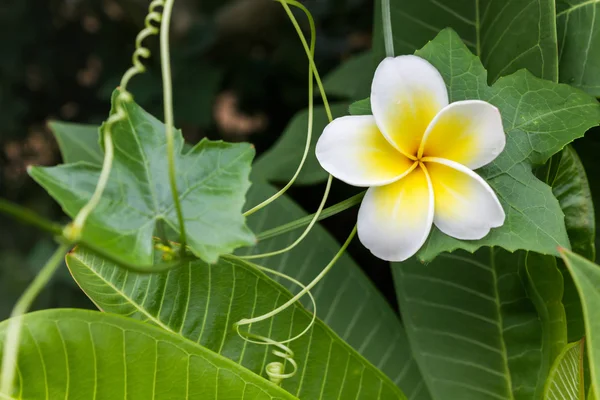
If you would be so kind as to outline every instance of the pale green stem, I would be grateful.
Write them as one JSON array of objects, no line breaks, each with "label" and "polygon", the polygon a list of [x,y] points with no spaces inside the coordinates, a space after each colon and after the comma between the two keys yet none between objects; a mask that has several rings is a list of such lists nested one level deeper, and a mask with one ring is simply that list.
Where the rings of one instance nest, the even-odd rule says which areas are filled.
[{"label": "pale green stem", "polygon": [[286,247],[282,249],[276,251],[260,254],[251,255],[245,256],[240,256],[240,258],[247,259],[254,259],[270,257],[284,253],[292,249],[302,242],[305,237],[309,234],[312,228],[317,222],[322,212],[328,197],[332,182],[332,177],[333,176],[329,175],[327,182],[325,191],[321,202],[316,213],[312,217],[309,224],[300,237],[297,238],[293,243]]},{"label": "pale green stem", "polygon": [[391,19],[390,0],[381,0],[382,21],[384,44],[387,57],[394,57],[395,54],[394,49],[393,35],[392,28]]},{"label": "pale green stem", "polygon": [[17,365],[22,326],[22,317],[29,309],[36,298],[48,283],[55,272],[60,265],[64,255],[69,250],[70,244],[62,244],[55,252],[19,299],[12,311],[11,318],[8,322],[4,344],[0,385],[0,394],[11,396],[13,391],[13,387]]},{"label": "pale green stem", "polygon": [[[300,162],[294,174],[287,184],[282,189],[272,196],[244,213],[243,215],[247,217],[248,216],[263,208],[279,198],[293,185],[300,173],[306,161],[310,148],[313,130],[314,101],[313,86],[313,70],[311,65],[309,65],[308,88],[308,121],[307,136],[304,151]],[[316,39],[316,30],[312,17],[306,8],[303,5],[299,4],[293,4],[305,12],[308,18],[310,26],[311,37],[309,60],[314,60],[314,51]],[[301,31],[297,34],[303,35]]]},{"label": "pale green stem", "polygon": [[260,322],[272,317],[283,311],[296,302],[314,287],[329,271],[335,264],[342,255],[356,234],[357,228],[355,226],[343,245],[341,247],[338,252],[324,269],[317,276],[313,281],[304,287],[305,288],[285,303],[270,312],[254,318],[247,319],[243,319],[237,322],[236,326],[241,324],[245,325]]},{"label": "pale green stem", "polygon": [[173,97],[169,39],[170,37],[170,25],[174,0],[166,0],[163,10],[160,37],[161,60],[163,87],[163,94],[165,125],[165,130],[167,142],[168,169],[169,181],[172,193],[174,205],[178,220],[180,232],[180,241],[182,254],[185,252],[187,240],[186,236],[184,219],[177,186],[177,180],[175,163],[174,128]]},{"label": "pale green stem", "polygon": [[[86,221],[90,214],[98,205],[101,200],[104,191],[108,183],[114,157],[114,147],[112,139],[111,129],[108,125],[104,130],[104,149],[105,153],[102,167],[99,179],[94,192],[87,204],[80,210],[71,224],[65,228],[64,235],[71,240],[77,240],[80,236]],[[117,99],[117,109],[121,107],[119,103],[120,99]],[[120,112],[118,109],[117,111],[117,116]]]},{"label": "pale green stem", "polygon": [[[257,239],[260,241],[268,239],[298,229],[311,223],[313,220],[316,214],[311,214],[291,222],[265,231],[257,235]],[[356,205],[360,204],[366,192],[362,192],[354,196],[329,207],[325,209],[319,214],[318,221],[322,220],[346,210]]]}]

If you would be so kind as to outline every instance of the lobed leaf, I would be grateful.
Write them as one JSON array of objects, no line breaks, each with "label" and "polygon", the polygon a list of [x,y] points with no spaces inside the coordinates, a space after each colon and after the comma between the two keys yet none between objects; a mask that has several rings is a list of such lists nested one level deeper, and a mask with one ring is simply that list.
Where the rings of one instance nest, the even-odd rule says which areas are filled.
[{"label": "lobed leaf", "polygon": [[[164,125],[133,102],[126,102],[124,106],[127,118],[114,124],[113,133],[115,152],[113,167],[108,184],[99,206],[91,214],[83,231],[83,238],[135,263],[144,264],[151,263],[153,254],[152,238],[156,224],[162,221],[177,233],[179,226],[173,204],[167,169],[166,141]],[[232,144],[203,140],[188,151],[182,151],[184,143],[181,133],[176,131],[175,144],[177,176],[177,185],[184,215],[189,247],[199,257],[209,262],[215,262],[221,254],[231,253],[235,248],[253,244],[255,240],[251,232],[246,226],[241,211],[250,182],[248,178],[254,150],[249,144]],[[59,202],[67,214],[73,218],[93,194],[99,175],[100,167],[83,161],[49,168],[35,167],[29,170],[31,176]]]}]

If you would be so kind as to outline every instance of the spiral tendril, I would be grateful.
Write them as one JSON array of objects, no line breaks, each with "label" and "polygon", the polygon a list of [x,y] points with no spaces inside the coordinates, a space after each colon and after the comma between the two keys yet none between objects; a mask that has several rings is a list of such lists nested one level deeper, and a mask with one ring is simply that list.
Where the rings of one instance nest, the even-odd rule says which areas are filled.
[{"label": "spiral tendril", "polygon": [[89,201],[78,213],[71,224],[67,225],[63,231],[63,236],[68,240],[75,242],[80,241],[83,228],[89,216],[98,205],[108,183],[114,157],[114,146],[112,138],[112,129],[115,124],[126,119],[127,115],[123,104],[133,101],[133,97],[127,90],[127,85],[133,77],[146,71],[142,59],[148,59],[151,54],[150,50],[143,45],[144,40],[159,33],[160,27],[153,24],[160,24],[162,20],[162,12],[157,10],[165,7],[165,0],[153,0],[149,6],[149,12],[145,19],[145,27],[138,35],[136,39],[136,48],[132,57],[132,67],[127,70],[122,78],[118,94],[115,100],[114,111],[108,118],[102,128],[105,155],[99,179],[93,194]]}]

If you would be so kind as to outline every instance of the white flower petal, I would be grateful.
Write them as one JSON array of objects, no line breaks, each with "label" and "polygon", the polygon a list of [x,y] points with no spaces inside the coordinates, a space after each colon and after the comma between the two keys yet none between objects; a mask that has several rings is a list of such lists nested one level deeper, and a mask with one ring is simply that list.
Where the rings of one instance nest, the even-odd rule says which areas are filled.
[{"label": "white flower petal", "polygon": [[333,120],[324,130],[316,145],[316,156],[322,167],[328,172],[337,178],[351,185],[358,186],[377,186],[386,184],[396,181],[409,171],[414,163],[390,145],[381,134],[372,116],[347,116]]},{"label": "white flower petal", "polygon": [[416,253],[426,240],[432,227],[434,208],[434,201],[431,183],[423,168],[418,168],[397,182],[381,187],[373,187],[368,190],[361,205],[358,216],[358,236],[361,241],[375,256],[388,261],[404,261]]},{"label": "white flower petal", "polygon": [[440,110],[448,104],[448,96],[446,87],[443,79],[439,72],[427,61],[419,57],[411,55],[406,55],[393,58],[386,58],[379,65],[374,76],[371,93],[371,105],[373,114],[382,133],[394,146],[410,158],[416,156],[422,138],[429,124]]},{"label": "white flower petal", "polygon": [[501,153],[505,146],[506,139],[499,110],[488,102],[477,100],[466,100],[452,103],[443,109],[433,120],[426,131],[419,153],[425,157],[437,157],[451,160],[466,166],[471,169],[476,169],[491,162]]},{"label": "white flower petal", "polygon": [[424,160],[432,183],[435,200],[435,209],[434,224],[444,233],[455,238],[465,240],[475,240],[480,239],[487,235],[491,228],[502,226],[505,220],[505,213],[496,195],[489,185],[478,175],[466,167],[453,161],[437,158],[429,158]]}]

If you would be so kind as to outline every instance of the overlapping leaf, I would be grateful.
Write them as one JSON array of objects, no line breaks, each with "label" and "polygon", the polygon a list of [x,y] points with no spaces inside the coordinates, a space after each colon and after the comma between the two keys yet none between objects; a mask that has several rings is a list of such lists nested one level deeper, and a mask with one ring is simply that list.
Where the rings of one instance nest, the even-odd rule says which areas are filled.
[{"label": "overlapping leaf", "polygon": [[[240,338],[232,326],[237,321],[266,313],[290,299],[292,294],[247,263],[230,258],[220,260],[218,264],[212,265],[198,261],[162,274],[137,274],[125,271],[97,257],[78,250],[67,255],[67,263],[75,279],[92,300],[103,310],[150,322],[232,360],[252,371],[263,375],[267,362],[283,360],[272,355],[269,347],[246,342]],[[394,383],[342,340],[322,322],[317,321],[309,332],[289,345],[300,370],[292,377],[284,380],[282,387],[298,397],[305,399],[339,399],[354,398],[368,400],[405,398]],[[275,340],[285,340],[302,332],[311,320],[310,314],[300,305],[296,304],[270,319],[253,325],[249,328],[251,333],[269,337]],[[287,372],[291,371],[291,365],[287,364]]]},{"label": "overlapping leaf", "polygon": [[[447,27],[453,28],[475,54],[479,56],[487,69],[489,81],[493,82],[501,76],[507,75],[525,67],[536,76],[556,82],[558,73],[557,46],[554,0],[432,0],[424,1],[402,0],[389,0],[395,55],[411,54],[432,39],[438,32]],[[381,9],[381,0],[375,5],[374,52],[377,60],[381,60],[385,56],[383,39]]]},{"label": "overlapping leaf", "polygon": [[542,324],[521,277],[524,259],[522,251],[512,254],[497,248],[482,248],[473,255],[461,251],[451,254],[442,254],[431,263],[421,264],[413,258],[406,262],[393,265],[394,278],[401,312],[414,354],[433,398],[474,400],[485,399],[529,400],[534,398],[543,368],[543,349]]},{"label": "overlapping leaf", "polygon": [[559,65],[560,81],[578,87],[592,95],[600,98],[600,2],[596,0],[556,0],[557,14],[557,34],[559,46]]},{"label": "overlapping leaf", "polygon": [[[113,125],[113,137],[115,148],[115,157],[108,185],[100,204],[91,215],[83,232],[84,238],[134,263],[146,264],[151,262],[153,251],[152,237],[156,224],[162,221],[178,233],[179,227],[173,204],[167,170],[166,142],[164,125],[133,102],[126,102],[124,106],[127,117]],[[250,184],[248,178],[254,151],[249,144],[231,144],[203,140],[188,152],[182,152],[183,138],[180,132],[176,132],[175,145],[176,153],[177,185],[184,215],[189,246],[196,255],[209,262],[214,262],[220,254],[229,253],[236,248],[254,243],[253,235],[246,226],[241,210],[245,200],[245,194]],[[29,173],[60,203],[67,214],[73,217],[92,195],[99,176],[100,167],[84,162],[80,162],[49,168],[32,168]]]},{"label": "overlapping leaf", "polygon": [[583,380],[583,367],[584,351],[583,340],[566,345],[556,360],[548,377],[545,388],[543,400],[582,400],[585,398]]},{"label": "overlapping leaf", "polygon": [[[575,284],[582,302],[583,313],[585,322],[585,338],[590,371],[591,384],[597,388],[600,383],[600,292],[598,289],[600,286],[600,266],[586,259],[567,250],[562,250],[562,257],[566,264]],[[599,392],[594,393],[594,400],[600,400]]]},{"label": "overlapping leaf", "polygon": [[[7,400],[18,399],[91,399],[102,400],[153,399],[157,400],[182,399],[291,400],[296,397],[225,358],[214,353],[199,345],[174,334],[138,321],[114,315],[89,311],[60,309],[38,312],[26,315],[23,320],[24,328],[19,350],[17,390],[13,397],[0,397]],[[0,344],[4,343],[8,321],[0,324]]]},{"label": "overlapping leaf", "polygon": [[[319,283],[313,292],[318,305],[316,314],[344,340],[392,379],[411,400],[426,400],[430,398],[413,356],[403,327],[398,318],[377,288],[370,281],[351,257],[346,253],[339,259],[334,267]],[[334,256],[339,249],[339,244],[324,228],[317,224],[303,242],[292,250],[278,257],[256,259],[257,263],[284,273],[308,284]],[[248,218],[248,225],[258,233],[279,226],[306,215],[305,211],[286,196],[284,196],[266,208]],[[239,254],[251,254],[264,253],[284,248],[291,243],[301,234],[302,230],[296,230],[262,241],[260,239],[256,247],[240,249]],[[248,194],[249,205],[257,204],[277,191],[275,187],[265,183],[254,183]],[[295,290],[287,281],[279,280],[281,284]]]}]

